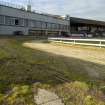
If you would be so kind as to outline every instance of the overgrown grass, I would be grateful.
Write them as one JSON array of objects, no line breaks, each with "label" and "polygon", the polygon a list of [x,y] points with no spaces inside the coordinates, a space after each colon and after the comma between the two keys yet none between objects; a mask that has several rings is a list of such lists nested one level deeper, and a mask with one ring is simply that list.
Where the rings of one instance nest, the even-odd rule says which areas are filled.
[{"label": "overgrown grass", "polygon": [[[67,58],[55,55],[54,55],[36,50],[34,50],[26,48],[23,47],[22,44],[23,41],[21,41],[13,39],[12,40],[10,39],[4,40],[6,39],[2,40],[0,47],[0,52],[3,53],[0,57],[1,58],[0,61],[0,80],[5,82],[14,83],[25,83],[40,82],[54,84],[60,83],[63,81],[59,80],[59,77],[61,77],[68,80],[87,80],[88,78],[86,72],[82,71],[81,73],[79,70],[75,70],[77,69],[75,65],[75,59],[71,58],[71,60],[67,59]],[[82,69],[81,67],[78,69]],[[80,64],[76,65],[79,66],[79,65]],[[68,66],[71,65],[71,67]],[[57,78],[58,75],[58,80]],[[78,60],[77,62],[79,62]]]},{"label": "overgrown grass", "polygon": [[[31,86],[34,83],[40,82],[42,84],[50,85],[50,87],[54,87],[52,88],[59,86],[59,88],[61,87],[64,89],[65,85],[67,82],[80,81],[84,83],[82,86],[83,86],[83,88],[88,85],[88,88],[92,90],[94,88],[104,91],[104,87],[105,83],[104,80],[105,80],[104,76],[97,78],[91,77],[87,74],[85,66],[87,65],[91,68],[94,66],[98,67],[101,69],[105,69],[105,65],[99,65],[91,62],[87,62],[79,59],[71,58],[67,58],[63,56],[60,56],[44,52],[23,47],[22,44],[23,42],[29,40],[27,39],[16,39],[14,38],[10,39],[2,38],[4,39],[0,39],[0,93],[1,93],[0,97],[2,97],[4,93],[8,92],[12,87],[13,86],[21,85],[19,86],[28,85],[24,88],[27,88],[27,86]],[[85,97],[89,95],[87,94],[86,94],[84,98],[84,99],[88,100],[88,96],[87,98]],[[58,89],[57,91],[57,93],[58,91],[60,96],[61,90]],[[13,96],[10,96],[12,97],[8,100],[11,101],[12,100],[14,102],[11,98],[15,97]],[[72,89],[73,88],[75,87],[75,89],[73,91],[78,88],[73,85]],[[70,103],[66,105],[78,105],[76,104],[70,104]],[[66,95],[65,92],[66,90],[62,90],[64,91],[64,93],[61,93]],[[87,105],[96,105],[94,104],[84,104]],[[78,92],[73,94],[75,98],[75,96]],[[103,104],[96,104],[99,105],[105,105]],[[1,98],[0,98],[1,101],[3,99]],[[27,104],[30,105],[34,105],[32,104]],[[72,85],[73,84],[69,85],[72,86]],[[42,87],[44,86],[42,85],[41,85]],[[70,86],[68,85],[67,85],[68,87]],[[14,95],[16,93],[12,94]],[[15,99],[17,97],[16,95]],[[71,98],[73,98],[72,95]],[[68,93],[67,96],[68,98]]]}]

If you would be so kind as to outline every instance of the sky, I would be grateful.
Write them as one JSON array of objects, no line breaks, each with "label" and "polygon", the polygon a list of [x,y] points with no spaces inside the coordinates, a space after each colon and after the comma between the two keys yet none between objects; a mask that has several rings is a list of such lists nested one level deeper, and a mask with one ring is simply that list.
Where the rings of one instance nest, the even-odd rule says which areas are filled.
[{"label": "sky", "polygon": [[[31,4],[33,9],[39,11],[46,13],[58,15],[63,15],[61,16],[68,15],[69,15],[73,17],[87,18],[97,20],[104,20],[105,22],[105,0],[31,0]],[[27,5],[28,1],[29,0],[0,0],[1,1],[9,2],[21,5]]]}]

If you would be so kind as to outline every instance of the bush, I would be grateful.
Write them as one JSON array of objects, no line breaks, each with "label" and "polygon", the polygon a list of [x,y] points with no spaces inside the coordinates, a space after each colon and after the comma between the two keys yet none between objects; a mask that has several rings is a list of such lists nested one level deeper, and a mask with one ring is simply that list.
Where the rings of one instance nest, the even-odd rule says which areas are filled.
[{"label": "bush", "polygon": [[0,105],[3,103],[4,98],[4,94],[0,94]]},{"label": "bush", "polygon": [[[83,82],[80,82],[76,81],[74,82],[68,83],[61,85],[57,86],[55,90],[55,91],[58,95],[58,96],[62,98],[62,99],[65,104],[66,105],[105,105],[105,104],[98,96],[97,98],[97,92],[96,94],[95,92],[93,97],[89,88],[88,84],[87,84]],[[97,99],[98,98],[98,101]]]},{"label": "bush", "polygon": [[0,93],[5,93],[6,89],[7,91],[9,87],[8,83],[6,83],[2,81],[0,81]]},{"label": "bush", "polygon": [[85,101],[85,105],[105,105],[105,103],[99,100],[97,100],[91,96],[89,95],[90,96],[86,96]]},{"label": "bush", "polygon": [[9,105],[27,105],[25,104],[30,105],[35,105],[34,101],[34,97],[31,89],[30,86],[26,85],[22,86],[16,86],[12,89],[12,93],[7,99],[7,103],[8,101]]},{"label": "bush", "polygon": [[88,85],[86,83],[82,82],[74,81],[76,82],[74,82],[70,84],[73,88],[77,88],[83,91],[88,91],[89,89]]},{"label": "bush", "polygon": [[100,89],[105,95],[105,86],[101,86]]}]

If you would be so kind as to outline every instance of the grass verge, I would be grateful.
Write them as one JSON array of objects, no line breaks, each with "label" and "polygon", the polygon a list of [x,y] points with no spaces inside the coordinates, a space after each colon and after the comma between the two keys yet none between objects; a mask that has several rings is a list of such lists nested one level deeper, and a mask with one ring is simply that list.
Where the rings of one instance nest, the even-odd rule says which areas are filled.
[{"label": "grass verge", "polygon": [[[0,38],[0,91],[1,95],[0,96],[1,102],[4,101],[5,94],[7,95],[9,90],[11,90],[18,85],[21,86],[17,88],[21,89],[22,88],[20,87],[25,85],[27,87],[22,87],[27,90],[27,88],[30,90],[29,86],[31,88],[33,84],[38,82],[41,83],[40,88],[42,88],[46,85],[50,87],[50,89],[56,92],[60,97],[65,96],[64,101],[65,104],[67,102],[65,98],[66,98],[72,101],[72,103],[68,103],[65,105],[77,105],[77,104],[79,100],[82,95],[81,93],[77,98],[76,94],[83,92],[83,100],[87,100],[92,101],[90,100],[95,100],[95,102],[93,103],[97,103],[97,98],[101,104],[86,104],[88,103],[82,104],[85,105],[103,105],[105,104],[102,97],[104,97],[103,93],[99,93],[105,91],[105,87],[104,89],[105,84],[104,79],[105,81],[104,74],[102,77],[98,78],[91,77],[87,74],[86,70],[86,66],[89,66],[90,68],[94,67],[98,68],[103,69],[105,68],[105,65],[101,65],[94,63],[74,58],[69,58],[62,56],[44,52],[42,51],[29,49],[22,46],[23,42],[29,39],[21,39],[23,40],[13,38],[13,39],[6,38],[2,38],[1,40]],[[18,103],[14,104],[14,96],[17,100],[20,97],[25,97],[23,93],[21,93],[22,95],[23,96],[19,95],[19,97],[14,92],[11,100],[11,97],[9,100],[12,101],[9,105],[18,105]],[[29,103],[28,105],[33,105],[26,100],[25,102]],[[30,93],[27,93],[27,91],[26,92],[29,96],[29,97],[32,97],[32,95],[30,96]],[[98,95],[100,96],[96,96],[97,92],[99,92]],[[75,103],[75,99],[77,99],[77,103]],[[16,87],[16,91],[19,91]],[[80,102],[78,105],[82,105]],[[72,96],[70,93],[73,92]],[[80,81],[78,82],[74,83],[76,82],[74,81]],[[69,94],[68,95],[68,91],[70,91]],[[76,86],[74,85],[72,84],[76,84]],[[83,86],[82,90],[81,86]],[[86,87],[86,91],[84,90]],[[8,98],[7,97],[7,100],[8,102]],[[23,104],[21,105],[26,105],[24,104]]]}]

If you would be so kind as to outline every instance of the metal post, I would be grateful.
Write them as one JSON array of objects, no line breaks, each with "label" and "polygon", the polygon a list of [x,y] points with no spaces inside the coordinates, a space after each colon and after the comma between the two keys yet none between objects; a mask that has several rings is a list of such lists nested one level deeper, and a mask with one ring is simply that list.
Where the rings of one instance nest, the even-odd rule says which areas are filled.
[{"label": "metal post", "polygon": [[101,49],[103,47],[101,46],[102,44],[101,40],[99,45]]},{"label": "metal post", "polygon": [[45,30],[45,34],[47,37],[48,34],[48,30]]},{"label": "metal post", "polygon": [[61,31],[59,31],[59,36],[61,36]]},{"label": "metal post", "polygon": [[74,46],[76,43],[74,39],[74,41]]}]

